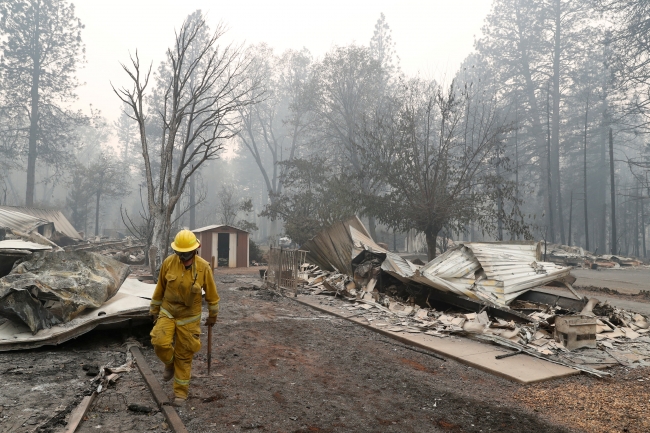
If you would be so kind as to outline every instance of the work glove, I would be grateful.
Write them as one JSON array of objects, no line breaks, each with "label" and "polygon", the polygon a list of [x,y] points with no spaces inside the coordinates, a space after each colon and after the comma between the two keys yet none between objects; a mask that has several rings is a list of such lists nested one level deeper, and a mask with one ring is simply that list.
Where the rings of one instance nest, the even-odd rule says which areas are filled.
[{"label": "work glove", "polygon": [[206,319],[205,324],[207,326],[212,326],[216,323],[217,319],[217,316],[211,316]]}]

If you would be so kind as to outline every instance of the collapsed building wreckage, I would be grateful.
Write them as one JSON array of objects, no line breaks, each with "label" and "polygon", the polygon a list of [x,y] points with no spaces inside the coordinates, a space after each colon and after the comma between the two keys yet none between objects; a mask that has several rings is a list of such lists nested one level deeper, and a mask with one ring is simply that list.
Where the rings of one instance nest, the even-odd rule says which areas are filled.
[{"label": "collapsed building wreckage", "polygon": [[[372,275],[377,276],[380,270],[406,284],[418,284],[501,307],[506,306],[522,293],[535,287],[551,284],[567,287],[577,297],[571,286],[576,279],[570,275],[571,268],[541,261],[541,242],[522,242],[466,243],[453,247],[425,265],[417,265],[397,254],[383,248],[373,241],[360,220],[355,217],[347,221],[335,224],[303,245],[302,249],[307,251],[306,260],[327,271],[335,271],[347,275],[357,275],[370,267],[364,263],[374,261],[379,264]],[[372,292],[377,281],[369,281],[371,289],[365,291]]]},{"label": "collapsed building wreckage", "polygon": [[28,349],[48,345],[56,345],[84,334],[97,327],[107,327],[124,326],[148,320],[149,304],[155,286],[127,277],[130,271],[129,266],[94,252],[48,252],[38,252],[19,260],[11,272],[0,279],[0,351]]},{"label": "collapsed building wreckage", "polygon": [[108,239],[97,236],[90,239],[84,240],[81,234],[77,232],[63,214],[59,211],[26,207],[0,206],[0,277],[7,275],[17,260],[38,251],[94,251],[123,263],[131,265],[137,265],[144,264],[145,258],[144,245],[129,237],[122,239]]},{"label": "collapsed building wreckage", "polygon": [[[570,285],[576,280],[570,273],[571,267],[543,261],[543,245],[537,242],[461,243],[424,265],[418,265],[378,245],[372,239],[358,218],[337,223],[317,235],[301,248],[306,251],[306,262],[300,266],[298,292],[317,297],[330,306],[366,319],[369,323],[388,331],[400,333],[422,333],[442,338],[459,334],[514,350],[504,357],[523,353],[598,376],[607,375],[602,368],[619,364],[630,367],[650,366],[650,325],[647,317],[615,307],[606,302],[580,297]],[[533,290],[548,285],[565,287],[573,296],[565,297]]]},{"label": "collapsed building wreckage", "polygon": [[635,258],[618,255],[598,254],[587,251],[580,247],[555,244],[548,244],[545,248],[545,253],[548,261],[565,266],[581,267],[591,269],[597,269],[604,268],[606,269],[635,267],[643,265],[643,261]]},{"label": "collapsed building wreckage", "polygon": [[115,295],[130,271],[128,266],[99,254],[83,252],[39,252],[17,263],[8,275],[0,279],[0,315],[15,322],[22,322],[35,334],[40,330],[70,321],[87,308],[98,308]]},{"label": "collapsed building wreckage", "polygon": [[134,320],[146,319],[153,286],[127,277],[130,272],[129,264],[144,264],[143,246],[128,238],[121,240],[106,240],[98,237],[85,242],[60,212],[40,209],[0,206],[0,351],[30,348],[59,343],[74,338],[99,326],[130,323]]}]

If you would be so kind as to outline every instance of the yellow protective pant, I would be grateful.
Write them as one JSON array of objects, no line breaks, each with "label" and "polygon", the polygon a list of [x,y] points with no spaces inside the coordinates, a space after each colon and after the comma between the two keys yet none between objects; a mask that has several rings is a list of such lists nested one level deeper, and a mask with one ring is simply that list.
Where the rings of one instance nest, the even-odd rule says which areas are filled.
[{"label": "yellow protective pant", "polygon": [[[175,396],[187,400],[191,374],[192,356],[201,349],[200,335],[200,314],[194,317],[179,319],[172,319],[161,313],[158,318],[156,323],[150,334],[152,343],[156,354],[161,361],[167,365],[174,363],[174,382],[173,387]],[[171,344],[175,336],[175,344]]]}]

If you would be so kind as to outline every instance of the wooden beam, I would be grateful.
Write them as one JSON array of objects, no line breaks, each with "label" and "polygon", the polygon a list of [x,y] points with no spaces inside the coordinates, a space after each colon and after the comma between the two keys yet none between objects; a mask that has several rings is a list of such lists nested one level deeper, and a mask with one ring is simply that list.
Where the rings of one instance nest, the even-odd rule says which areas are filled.
[{"label": "wooden beam", "polygon": [[176,433],[189,433],[175,409],[170,405],[171,403],[146,361],[139,348],[132,345],[130,349],[135,359],[138,368],[141,374],[160,409],[167,421],[171,429]]},{"label": "wooden beam", "polygon": [[89,396],[85,396],[82,400],[80,404],[72,411],[67,425],[64,433],[74,433],[77,429],[87,412],[95,398],[98,393],[94,392]]}]

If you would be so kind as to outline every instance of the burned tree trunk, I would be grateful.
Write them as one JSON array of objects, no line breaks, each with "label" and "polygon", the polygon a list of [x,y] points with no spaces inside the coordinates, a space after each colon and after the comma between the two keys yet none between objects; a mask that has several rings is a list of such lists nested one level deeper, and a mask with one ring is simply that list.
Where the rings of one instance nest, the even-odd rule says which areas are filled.
[{"label": "burned tree trunk", "polygon": [[637,178],[636,185],[636,200],[634,200],[635,207],[634,212],[634,254],[638,257],[642,254],[639,250],[639,181]]},{"label": "burned tree trunk", "polygon": [[551,147],[551,133],[550,110],[550,90],[547,86],[547,159],[547,171],[546,175],[548,192],[547,196],[548,200],[548,226],[551,242],[555,242],[555,238],[554,231],[555,227],[554,222],[554,201],[552,183],[552,173],[551,166],[552,168]]},{"label": "burned tree trunk", "polygon": [[641,200],[641,205],[640,203],[641,211],[641,240],[643,244],[643,258],[647,257],[647,254],[645,244],[645,212],[643,198],[643,191],[642,191],[639,196],[639,200]]},{"label": "burned tree trunk", "polygon": [[[34,205],[35,178],[37,154],[37,143],[39,128],[38,129],[39,117],[39,101],[40,97],[39,92],[40,77],[41,67],[40,62],[41,58],[39,38],[40,38],[39,30],[40,26],[36,24],[33,45],[34,46],[31,91],[31,105],[29,135],[28,145],[26,199],[25,205],[29,207]],[[35,22],[39,23],[40,11],[38,4],[35,10]]]},{"label": "burned tree trunk", "polygon": [[613,133],[611,127],[609,130],[609,145],[610,167],[611,205],[611,254],[617,254],[617,244],[616,221],[616,206],[615,183],[615,177],[613,149]]},{"label": "burned tree trunk", "polygon": [[588,252],[590,247],[589,242],[589,230],[588,215],[587,172],[587,138],[588,124],[589,102],[589,93],[587,93],[587,99],[585,111],[584,141],[583,166],[583,183],[584,205],[584,218],[585,240],[585,247]]},{"label": "burned tree trunk", "polygon": [[426,237],[427,247],[427,251],[428,261],[435,259],[437,255],[437,237],[442,227],[436,226],[429,226],[424,232]]},{"label": "burned tree trunk", "polygon": [[560,238],[562,244],[564,244],[566,239],[565,234],[563,216],[563,210],[561,196],[560,166],[559,147],[560,107],[560,78],[561,42],[561,0],[555,0],[555,17],[553,67],[553,103],[552,126],[552,137],[550,149],[551,157],[549,163],[551,164],[552,186],[554,187],[555,199],[557,206],[557,223],[559,224]]},{"label": "burned tree trunk", "polygon": [[96,199],[95,220],[95,236],[99,236],[99,220],[100,206],[101,188],[99,188],[96,193]]}]

